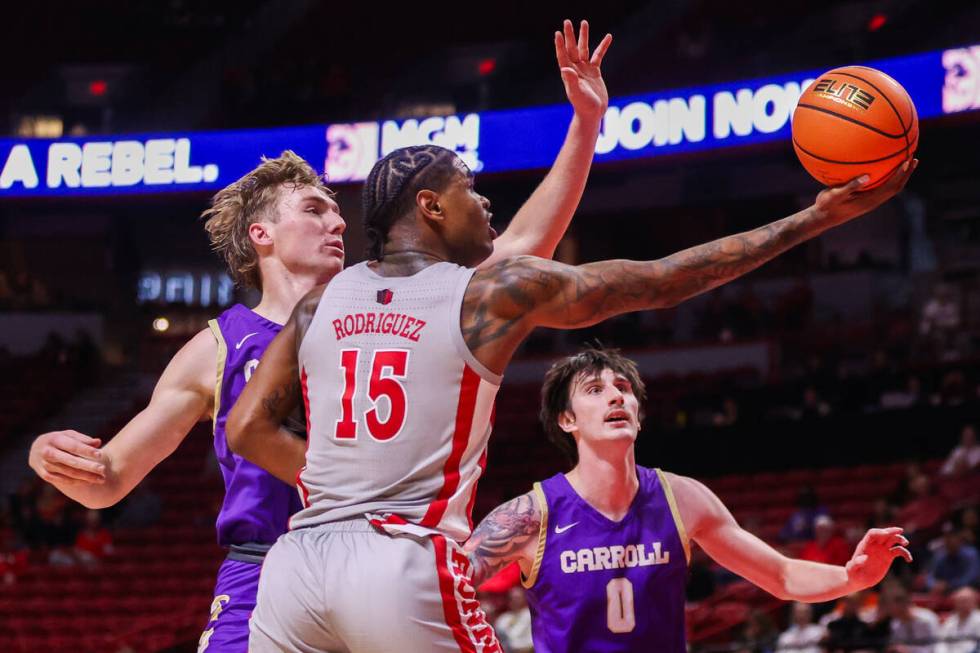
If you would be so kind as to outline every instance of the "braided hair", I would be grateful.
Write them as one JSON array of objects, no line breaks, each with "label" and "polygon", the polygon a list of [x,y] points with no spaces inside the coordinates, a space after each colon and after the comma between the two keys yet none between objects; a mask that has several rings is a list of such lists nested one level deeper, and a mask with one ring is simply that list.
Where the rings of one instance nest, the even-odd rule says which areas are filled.
[{"label": "braided hair", "polygon": [[363,218],[367,243],[367,255],[369,259],[379,260],[383,259],[383,248],[391,226],[413,208],[418,191],[427,188],[435,190],[443,190],[457,170],[454,165],[457,155],[451,150],[435,145],[420,145],[396,149],[377,162],[372,168],[365,182],[362,193]]}]

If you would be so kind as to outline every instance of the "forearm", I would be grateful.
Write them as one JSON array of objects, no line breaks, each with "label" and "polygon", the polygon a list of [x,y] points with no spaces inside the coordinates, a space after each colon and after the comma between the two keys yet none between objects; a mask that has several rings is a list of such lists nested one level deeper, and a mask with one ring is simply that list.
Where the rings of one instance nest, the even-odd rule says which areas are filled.
[{"label": "forearm", "polygon": [[[503,236],[507,238],[501,250],[513,249],[513,251],[501,251],[499,258],[520,254],[529,254],[551,259],[558,244],[566,231],[582,197],[594,156],[595,148],[602,120],[584,119],[574,113],[562,147],[550,171],[514,217]],[[515,248],[507,247],[507,242],[514,242]]]},{"label": "forearm", "polygon": [[229,446],[233,452],[265,470],[291,486],[296,484],[298,474],[305,463],[306,441],[300,438],[284,427],[261,420],[237,426],[233,436],[229,430]]},{"label": "forearm", "polygon": [[815,603],[833,600],[861,589],[851,583],[845,567],[787,558],[785,561],[782,576],[782,586],[779,594],[774,593],[781,599],[786,600]]},{"label": "forearm", "polygon": [[68,498],[90,509],[102,509],[112,506],[122,499],[127,493],[120,488],[117,476],[107,469],[106,480],[102,483],[94,483],[82,482],[69,479],[54,479],[47,481]]},{"label": "forearm", "polygon": [[820,234],[830,226],[828,220],[820,215],[814,206],[796,214],[756,229],[695,246],[655,261],[644,262],[620,260],[604,261],[578,267],[579,276],[563,300],[570,310],[576,309],[583,323],[593,324],[622,313],[642,310],[673,307],[690,298],[724,284],[753,270],[796,245]]}]

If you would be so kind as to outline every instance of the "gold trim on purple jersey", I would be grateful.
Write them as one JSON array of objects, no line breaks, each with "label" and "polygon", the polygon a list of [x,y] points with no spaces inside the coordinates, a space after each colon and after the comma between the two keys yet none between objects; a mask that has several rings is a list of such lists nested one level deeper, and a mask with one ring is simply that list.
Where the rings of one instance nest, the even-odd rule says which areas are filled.
[{"label": "gold trim on purple jersey", "polygon": [[538,541],[534,560],[529,575],[525,577],[522,572],[522,583],[525,588],[530,588],[535,584],[544,554],[548,528],[548,506],[547,501],[540,483],[536,481],[533,485],[533,492],[536,497],[541,515],[539,526]]},{"label": "gold trim on purple jersey", "polygon": [[655,470],[660,480],[662,486],[675,523],[676,528],[681,540],[688,565],[690,564],[691,556],[689,539],[684,525],[669,482],[664,472],[657,467]]},{"label": "gold trim on purple jersey", "polygon": [[216,379],[213,406],[212,421],[212,433],[214,434],[219,413],[221,400],[221,393],[227,355],[227,345],[225,341],[219,325],[216,319],[212,319],[208,321],[208,325],[217,342],[217,356]]}]

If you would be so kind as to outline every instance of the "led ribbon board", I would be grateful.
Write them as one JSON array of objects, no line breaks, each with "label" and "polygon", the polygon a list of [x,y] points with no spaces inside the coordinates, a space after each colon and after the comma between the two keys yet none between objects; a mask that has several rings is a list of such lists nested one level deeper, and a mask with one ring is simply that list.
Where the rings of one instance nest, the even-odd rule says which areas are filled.
[{"label": "led ribbon board", "polygon": [[[254,130],[196,132],[57,139],[0,139],[0,197],[99,196],[138,193],[215,191],[250,171],[262,156],[275,156],[289,148],[323,170],[331,184],[362,181],[378,158],[399,147],[430,142],[455,150],[475,171],[489,173],[549,167],[560,148],[572,111],[566,104],[521,109],[413,119]],[[814,70],[788,75],[611,99],[596,149],[597,162],[644,158],[787,139],[790,131],[790,118],[801,91],[822,71]],[[898,80],[911,93],[921,119],[980,109],[980,45],[869,62]]]}]

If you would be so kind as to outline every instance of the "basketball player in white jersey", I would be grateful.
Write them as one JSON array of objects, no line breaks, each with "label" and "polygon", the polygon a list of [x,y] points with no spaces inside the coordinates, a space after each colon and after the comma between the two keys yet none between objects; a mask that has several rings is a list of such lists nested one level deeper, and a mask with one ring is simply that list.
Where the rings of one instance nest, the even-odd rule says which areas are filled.
[{"label": "basketball player in white jersey", "polygon": [[[288,516],[299,507],[292,478],[287,485],[229,451],[225,441],[225,419],[240,388],[245,385],[267,344],[279,330],[301,297],[317,285],[328,281],[343,268],[345,223],[331,194],[311,166],[292,152],[265,161],[242,178],[216,193],[206,226],[215,250],[224,257],[237,283],[263,291],[258,307],[234,306],[186,344],[168,364],[147,406],[103,447],[100,440],[75,431],[55,431],[38,436],[31,449],[29,463],[39,476],[69,497],[91,508],[102,508],[120,501],[158,464],[172,453],[199,420],[214,421],[215,448],[226,486],[225,500],[218,518],[218,541],[232,550],[220,571],[209,623],[201,638],[200,650],[239,653],[246,649],[248,616],[254,606],[259,567],[265,551],[286,528]],[[582,196],[608,98],[599,63],[612,37],[605,38],[594,61],[568,61],[563,35],[555,44],[560,73],[573,113],[565,141],[548,175],[516,214],[498,241],[497,258],[524,253],[550,257],[565,231]],[[574,45],[571,21],[565,21],[565,32]]]},{"label": "basketball player in white jersey", "polygon": [[[575,267],[533,257],[510,258],[476,269],[495,250],[487,200],[474,190],[473,175],[453,152],[434,146],[417,146],[394,151],[374,166],[364,188],[366,230],[374,259],[351,267],[300,302],[228,417],[228,432],[231,449],[287,482],[296,481],[305,505],[266,558],[249,636],[253,651],[492,651],[500,649],[466,577],[467,558],[458,545],[471,533],[470,511],[483,465],[500,376],[520,342],[536,327],[580,328],[626,312],[672,306],[748,272],[787,249],[879,206],[905,186],[916,164],[911,160],[884,185],[861,193],[866,176],[820,193],[811,207],[763,227],[685,250],[657,261],[604,261]],[[309,451],[279,425],[301,401],[306,407]],[[588,61],[588,48],[579,46],[566,52],[571,61]]]},{"label": "basketball player in white jersey", "polygon": [[710,489],[694,479],[636,465],[634,446],[640,427],[645,387],[634,362],[613,350],[588,349],[553,364],[542,386],[540,418],[549,439],[564,451],[575,467],[534,485],[533,490],[494,509],[479,525],[464,547],[473,562],[472,582],[476,586],[511,562],[518,562],[531,611],[535,653],[619,653],[632,652],[685,653],[687,649],[684,606],[691,540],[721,565],[781,599],[811,602],[829,601],[879,584],[896,557],[912,561],[901,528],[870,529],[845,567],[788,558],[740,527],[726,507]]}]

